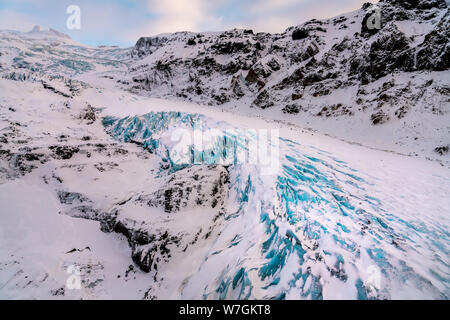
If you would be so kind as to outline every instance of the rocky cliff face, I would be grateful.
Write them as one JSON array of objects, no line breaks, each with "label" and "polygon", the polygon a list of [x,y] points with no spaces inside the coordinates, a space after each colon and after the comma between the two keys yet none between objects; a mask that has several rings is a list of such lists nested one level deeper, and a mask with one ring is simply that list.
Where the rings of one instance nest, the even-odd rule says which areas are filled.
[{"label": "rocky cliff face", "polygon": [[[134,60],[130,68],[130,75],[126,82],[132,91],[163,97],[174,97],[212,105],[235,104],[265,109],[270,108],[293,114],[299,113],[317,117],[337,117],[361,114],[373,125],[379,125],[390,120],[395,121],[406,116],[411,110],[433,114],[448,113],[448,73],[450,57],[449,36],[449,12],[445,0],[381,0],[376,7],[368,3],[359,10],[327,20],[312,20],[279,34],[255,33],[251,30],[233,30],[220,33],[195,33],[183,32],[155,37],[143,37],[138,40],[132,52]],[[379,11],[380,21],[373,26],[368,24],[368,20]]]}]

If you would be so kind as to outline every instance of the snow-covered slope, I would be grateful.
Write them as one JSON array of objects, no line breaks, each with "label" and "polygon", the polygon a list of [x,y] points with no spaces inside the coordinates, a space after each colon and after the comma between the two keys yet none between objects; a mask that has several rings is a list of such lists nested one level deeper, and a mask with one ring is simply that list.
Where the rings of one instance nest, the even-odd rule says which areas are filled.
[{"label": "snow-covered slope", "polygon": [[[436,143],[448,144],[448,67],[443,56],[448,48],[448,39],[438,40],[449,17],[444,1],[423,1],[390,1],[379,4],[387,11],[382,29],[373,34],[360,28],[366,12],[361,10],[328,20],[310,22],[277,35],[259,34],[238,30],[221,33],[180,33],[140,39],[134,49],[95,48],[78,44],[58,32],[36,28],[30,33],[0,30],[0,298],[103,299],[393,299],[402,298],[445,299],[450,298],[449,265],[449,180],[448,154],[436,155],[440,162],[398,154],[403,151],[430,155]],[[277,129],[279,135],[268,145],[278,152],[273,164],[265,151],[250,162],[252,143],[257,129]],[[185,152],[178,152],[180,132],[191,138],[212,128],[220,133],[204,149],[189,141]],[[389,56],[403,33],[407,39],[401,66]],[[388,121],[374,126],[370,115],[374,110],[392,113]],[[396,120],[392,115],[400,101],[409,107],[402,120]],[[339,135],[340,140],[300,126],[306,120],[313,127]],[[409,132],[417,134],[422,153],[402,136]],[[415,70],[405,70],[411,49],[416,50]],[[322,103],[345,104],[347,108],[323,109]],[[342,140],[395,150],[386,152]],[[383,44],[383,57],[369,54]],[[358,97],[367,107],[358,112]],[[237,159],[238,149],[249,158]],[[82,282],[79,289],[73,288],[77,278]],[[405,143],[405,150],[395,146],[395,142]],[[420,50],[426,50],[427,59],[421,59]],[[295,104],[304,105],[297,114]],[[192,99],[205,105],[183,101]],[[190,161],[179,161],[182,154]],[[313,94],[328,89],[328,94]]]},{"label": "snow-covered slope", "polygon": [[52,29],[46,31],[37,26],[31,31],[26,33],[22,32],[5,30],[0,30],[0,73],[2,78],[17,80],[52,78],[68,78],[84,72],[93,71],[110,71],[125,65],[125,63],[129,56],[130,49],[124,49],[116,47],[91,47],[77,43],[68,36]]}]

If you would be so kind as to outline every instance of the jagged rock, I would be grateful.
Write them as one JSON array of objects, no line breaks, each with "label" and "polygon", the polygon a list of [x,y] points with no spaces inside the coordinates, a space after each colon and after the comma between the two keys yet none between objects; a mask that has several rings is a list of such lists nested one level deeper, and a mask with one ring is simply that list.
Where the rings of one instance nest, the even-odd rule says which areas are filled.
[{"label": "jagged rock", "polygon": [[241,73],[237,75],[233,76],[231,83],[231,89],[233,93],[234,93],[236,97],[241,97],[245,95],[245,81]]},{"label": "jagged rock", "polygon": [[225,199],[228,191],[228,172],[223,166],[217,165],[194,165],[194,166],[174,172],[167,182],[164,188],[151,195],[141,196],[135,201],[145,203],[150,206],[156,206],[164,208],[165,211],[169,213],[200,206],[214,208],[221,208],[224,204]]},{"label": "jagged rock", "polygon": [[296,92],[292,93],[291,98],[293,100],[297,100],[302,98],[303,96],[303,94],[301,93],[294,93]]},{"label": "jagged rock", "polygon": [[137,42],[132,52],[131,51],[131,56],[134,57],[136,56],[140,58],[142,57],[150,54],[165,43],[168,39],[165,37],[161,37],[155,36],[157,37],[141,37]]},{"label": "jagged rock", "polygon": [[441,20],[435,29],[426,35],[423,43],[421,44],[417,53],[415,69],[420,70],[427,69],[429,70],[442,71],[450,69],[450,47],[447,40],[450,38],[450,14],[448,10],[446,14]]},{"label": "jagged rock", "polygon": [[263,109],[271,107],[275,104],[273,103],[275,102],[271,101],[270,96],[267,90],[262,90],[264,91],[261,91],[253,102],[253,104]]},{"label": "jagged rock", "polygon": [[433,8],[441,8],[441,9],[446,7],[445,2],[445,0],[381,0],[380,3],[388,3],[391,5],[402,8],[410,10],[411,9],[416,9],[427,10]]},{"label": "jagged rock", "polygon": [[80,115],[80,118],[88,121],[88,124],[91,124],[95,122],[96,118],[95,112],[91,105],[88,105],[82,112]]},{"label": "jagged rock", "polygon": [[59,191],[57,193],[60,203],[68,205],[79,204],[86,203],[84,202],[89,202],[91,203],[92,201],[83,195],[79,193],[75,192]]},{"label": "jagged rock", "polygon": [[301,107],[299,105],[295,104],[288,104],[282,109],[283,113],[294,114],[298,114],[301,109]]},{"label": "jagged rock", "polygon": [[389,120],[389,116],[387,115],[382,111],[378,111],[378,112],[371,115],[371,120],[373,125],[377,125],[382,124],[388,121]]},{"label": "jagged rock", "polygon": [[74,154],[79,152],[81,150],[77,147],[72,146],[58,145],[60,146],[54,145],[56,146],[49,146],[49,149],[52,150],[53,154],[52,154],[55,159],[59,159],[66,160],[71,158]]},{"label": "jagged rock", "polygon": [[413,58],[408,51],[409,47],[409,42],[405,35],[397,30],[393,30],[392,32],[384,33],[375,41],[371,44],[370,49],[366,57],[358,56],[351,61],[350,74],[359,74],[361,78],[361,83],[366,84],[382,77],[397,70],[401,70],[408,69]]},{"label": "jagged rock", "polygon": [[168,262],[171,255],[171,246],[177,245],[181,240],[176,236],[170,236],[167,231],[163,233],[154,237],[151,243],[146,244],[142,245],[136,245],[132,246],[132,258],[135,263],[145,272],[150,272],[152,269],[158,271],[158,262]]},{"label": "jagged rock", "polygon": [[446,146],[437,147],[433,150],[440,155],[443,155],[448,154],[450,146],[448,145]]},{"label": "jagged rock", "polygon": [[243,53],[249,53],[252,51],[251,44],[248,42],[237,41],[233,42],[232,41],[228,41],[226,42],[220,42],[212,46],[212,50],[213,49],[219,54],[224,54]]},{"label": "jagged rock", "polygon": [[293,31],[292,36],[292,40],[299,40],[307,38],[308,36],[309,35],[307,30],[303,29],[297,29]]},{"label": "jagged rock", "polygon": [[[448,11],[444,0],[414,1],[380,1],[377,5],[381,12],[380,29],[366,30],[366,23],[374,8],[372,4],[366,4],[358,11],[327,20],[311,20],[301,25],[289,28],[281,34],[254,33],[236,29],[220,33],[190,33],[182,32],[164,36],[164,42],[150,38],[140,39],[133,50],[135,59],[131,68],[132,92],[149,91],[158,96],[170,96],[211,105],[219,105],[238,100],[247,105],[265,108],[277,105],[281,109],[292,100],[311,99],[312,104],[299,103],[313,116],[317,111],[307,110],[307,105],[315,105],[314,100],[331,95],[338,89],[343,89],[353,86],[366,85],[395,72],[414,72],[422,70],[448,70],[449,53],[448,38]],[[399,23],[408,21],[412,23],[422,22],[433,25],[433,29],[426,35],[417,34],[412,36]],[[185,45],[189,40],[196,49],[187,55],[178,53],[179,44]],[[361,32],[349,34],[349,26],[358,19],[362,20]],[[163,47],[166,53],[141,61],[142,55],[152,55],[155,49]],[[359,108],[363,97],[354,95],[354,103],[347,103],[348,108]],[[377,106],[375,101],[366,98],[362,111]],[[396,95],[415,103],[414,99],[405,92],[395,92]],[[355,109],[347,114],[355,114]]]},{"label": "jagged rock", "polygon": [[48,83],[43,80],[41,80],[41,83],[44,88],[49,90],[64,97],[69,98],[72,96],[70,95],[55,88],[55,87]]},{"label": "jagged rock", "polygon": [[407,113],[409,109],[407,106],[403,106],[401,107],[394,112],[394,114],[398,117],[396,118],[400,119],[404,118]]},{"label": "jagged rock", "polygon": [[337,103],[329,106],[324,106],[317,114],[317,116],[324,116],[328,117],[333,116],[352,115],[352,111],[346,106],[341,103]]},{"label": "jagged rock", "polygon": [[15,176],[20,175],[22,176],[28,173],[37,168],[39,164],[42,164],[48,161],[48,156],[41,153],[26,152],[24,153],[12,153],[7,150],[0,150],[0,157],[8,159],[9,164],[9,168],[13,169],[12,175]]}]

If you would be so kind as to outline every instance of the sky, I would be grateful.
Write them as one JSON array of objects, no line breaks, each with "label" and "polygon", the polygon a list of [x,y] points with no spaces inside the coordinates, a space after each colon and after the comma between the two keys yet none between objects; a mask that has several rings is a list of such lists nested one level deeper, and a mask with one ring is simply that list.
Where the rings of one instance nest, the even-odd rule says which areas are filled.
[{"label": "sky", "polygon": [[[179,31],[221,31],[236,28],[252,29],[256,32],[282,32],[290,26],[297,25],[313,18],[323,19],[331,17],[360,8],[364,2],[378,2],[374,0],[158,0],[15,0],[0,0],[0,29],[27,31],[31,30],[35,24],[47,28],[51,28],[67,34],[80,43],[91,45],[118,45],[124,47],[133,46],[139,37]],[[71,15],[65,12],[70,5],[77,5],[80,9],[80,29],[68,29],[66,22]]]}]

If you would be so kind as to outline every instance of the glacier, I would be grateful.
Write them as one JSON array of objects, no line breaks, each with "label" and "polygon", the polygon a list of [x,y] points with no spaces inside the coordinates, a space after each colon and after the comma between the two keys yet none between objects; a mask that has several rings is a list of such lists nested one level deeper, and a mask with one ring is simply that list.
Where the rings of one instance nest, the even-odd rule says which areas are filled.
[{"label": "glacier", "polygon": [[[230,196],[236,209],[226,213],[226,222],[220,235],[209,249],[196,274],[190,277],[181,290],[181,298],[197,298],[200,291],[203,298],[216,299],[298,299],[302,298],[321,299],[327,287],[337,286],[360,299],[389,299],[393,289],[407,286],[424,297],[439,299],[447,299],[449,294],[448,266],[442,258],[448,254],[449,230],[437,220],[413,217],[407,212],[393,211],[370,192],[375,183],[329,152],[306,146],[288,139],[280,138],[280,155],[283,160],[277,176],[264,177],[255,165],[239,164],[227,168],[230,176]],[[208,117],[180,112],[158,112],[131,117],[119,118],[103,117],[103,124],[110,135],[123,142],[139,142],[142,147],[159,155],[162,167],[171,172],[185,169],[175,165],[169,156],[170,145],[163,144],[164,138],[181,125],[193,129],[198,122],[205,128],[229,127],[228,123],[219,123]],[[425,272],[414,272],[422,263],[407,257],[416,255],[427,256],[430,264]],[[224,156],[224,144],[218,143],[212,150],[204,151]],[[379,278],[377,283],[371,283],[374,271]],[[233,138],[225,135],[221,139]]]}]

